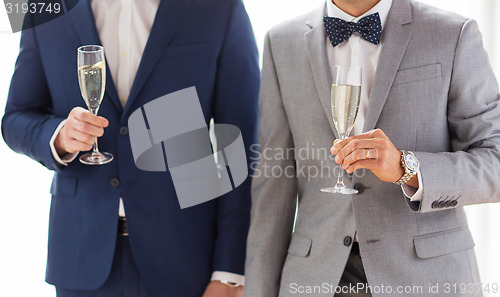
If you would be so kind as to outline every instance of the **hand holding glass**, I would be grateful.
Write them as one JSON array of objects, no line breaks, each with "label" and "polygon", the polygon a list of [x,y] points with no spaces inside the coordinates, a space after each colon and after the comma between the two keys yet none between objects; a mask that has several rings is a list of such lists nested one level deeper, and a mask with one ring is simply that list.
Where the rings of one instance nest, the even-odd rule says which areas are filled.
[{"label": "hand holding glass", "polygon": [[[78,48],[78,72],[79,84],[82,96],[84,99],[89,110],[92,114],[97,115],[101,103],[104,95],[106,76],[106,67],[104,55],[104,50],[102,46],[94,45],[86,45]],[[80,161],[84,164],[89,165],[100,165],[108,163],[113,160],[113,155],[105,152],[101,153],[98,149],[97,138],[96,136],[94,143],[92,152],[84,154],[80,157]]]},{"label": "hand holding glass", "polygon": [[[333,121],[340,139],[344,139],[348,137],[353,127],[358,114],[361,92],[362,70],[358,67],[344,67],[335,65],[333,75],[333,80],[331,92],[331,101]],[[320,189],[323,192],[345,194],[356,194],[358,191],[345,186],[343,180],[343,173],[344,171],[340,165],[338,175],[337,184],[333,187]]]}]

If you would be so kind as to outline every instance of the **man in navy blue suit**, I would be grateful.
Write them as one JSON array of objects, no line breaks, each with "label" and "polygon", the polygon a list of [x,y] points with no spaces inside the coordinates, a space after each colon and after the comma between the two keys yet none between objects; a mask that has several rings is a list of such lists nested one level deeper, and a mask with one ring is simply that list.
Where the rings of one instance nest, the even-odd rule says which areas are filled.
[{"label": "man in navy blue suit", "polygon": [[[15,151],[27,155],[55,172],[51,190],[52,198],[50,214],[48,255],[46,281],[55,285],[58,296],[207,297],[239,296],[242,292],[250,203],[249,179],[233,191],[215,200],[181,210],[169,172],[148,172],[140,170],[135,166],[128,134],[127,122],[131,113],[146,103],[169,93],[195,85],[206,122],[213,118],[215,123],[231,124],[240,128],[249,159],[249,148],[255,141],[259,79],[258,55],[250,23],[241,0],[124,0],[120,1],[80,0],[75,7],[64,15],[44,24],[23,31],[19,56],[12,80],[2,128],[5,141]],[[99,43],[105,47],[107,63],[106,92],[97,117],[85,110],[78,84],[76,56],[78,46]],[[116,156],[111,163],[99,166],[83,165],[75,159],[79,153],[90,150],[94,137],[99,137],[100,148]],[[25,21],[36,25],[37,15],[28,15]]]}]

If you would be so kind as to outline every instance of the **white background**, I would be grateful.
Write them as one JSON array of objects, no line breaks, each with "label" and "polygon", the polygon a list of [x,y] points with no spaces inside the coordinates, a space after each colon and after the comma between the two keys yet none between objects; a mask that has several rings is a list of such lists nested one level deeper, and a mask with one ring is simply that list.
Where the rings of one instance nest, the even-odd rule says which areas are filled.
[{"label": "white background", "polygon": [[[50,202],[49,190],[52,173],[26,156],[15,154],[0,140],[0,296],[9,297],[23,297],[27,296],[48,297],[55,296],[54,289],[44,282],[49,206]],[[500,263],[500,243],[497,226],[500,226],[500,205],[491,204],[487,205],[466,207],[475,240],[482,279],[484,283],[500,283],[500,274],[498,270]],[[500,77],[500,23],[495,16],[500,16],[500,0],[425,0],[425,2],[477,19],[482,31],[485,44],[498,77]],[[265,32],[275,24],[307,12],[323,4],[325,0],[244,0],[253,25],[261,54]],[[7,33],[10,29],[3,5],[0,5],[0,103],[0,118],[3,114],[8,88],[19,46],[19,34]],[[500,296],[498,293],[484,296]]]}]

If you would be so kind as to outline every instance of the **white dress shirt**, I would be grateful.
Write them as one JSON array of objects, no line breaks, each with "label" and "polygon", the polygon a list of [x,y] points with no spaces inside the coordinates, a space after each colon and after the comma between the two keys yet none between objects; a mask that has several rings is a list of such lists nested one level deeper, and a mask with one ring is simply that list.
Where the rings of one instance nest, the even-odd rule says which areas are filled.
[{"label": "white dress shirt", "polygon": [[[335,47],[333,47],[328,37],[326,39],[327,55],[333,77],[333,70],[335,65],[350,67],[362,67],[362,82],[360,106],[358,115],[352,131],[353,135],[361,134],[362,132],[369,101],[369,96],[375,76],[375,74],[382,48],[383,40],[377,45],[369,42],[362,38],[359,33],[355,32],[348,40],[343,42]],[[351,22],[357,22],[362,18],[377,12],[379,13],[383,31],[393,0],[380,0],[374,7],[364,14],[358,17],[352,16],[338,8],[331,0],[327,0],[327,16],[334,17]],[[418,190],[405,184],[401,186],[404,193],[411,201],[421,201],[423,194],[423,187],[420,170],[417,173],[419,184]]]},{"label": "white dress shirt", "polygon": [[[160,0],[91,0],[91,5],[98,33],[103,46],[105,50],[106,60],[118,94],[121,105],[125,106],[140,63],[159,6]],[[56,152],[54,144],[56,137],[66,122],[64,120],[56,129],[50,141],[50,145],[53,156],[57,162],[66,166],[76,158],[77,154],[67,154],[61,158]],[[212,280],[222,280],[242,284],[244,284],[244,276],[227,272],[215,271],[212,276]],[[120,216],[125,216],[125,211],[121,197],[118,211]]]}]

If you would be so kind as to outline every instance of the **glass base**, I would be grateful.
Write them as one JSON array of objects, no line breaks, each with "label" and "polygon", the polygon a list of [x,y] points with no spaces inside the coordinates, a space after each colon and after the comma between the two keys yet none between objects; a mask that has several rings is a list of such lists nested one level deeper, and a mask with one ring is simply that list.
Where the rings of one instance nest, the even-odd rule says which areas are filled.
[{"label": "glass base", "polygon": [[346,187],[343,185],[336,185],[335,187],[323,188],[320,190],[323,192],[329,193],[344,194],[348,195],[357,194],[358,192],[358,190]]},{"label": "glass base", "polygon": [[91,153],[87,153],[83,155],[79,158],[80,162],[87,165],[101,165],[106,164],[112,161],[114,157],[113,156],[112,154],[104,152],[100,152],[96,153],[92,152]]}]

